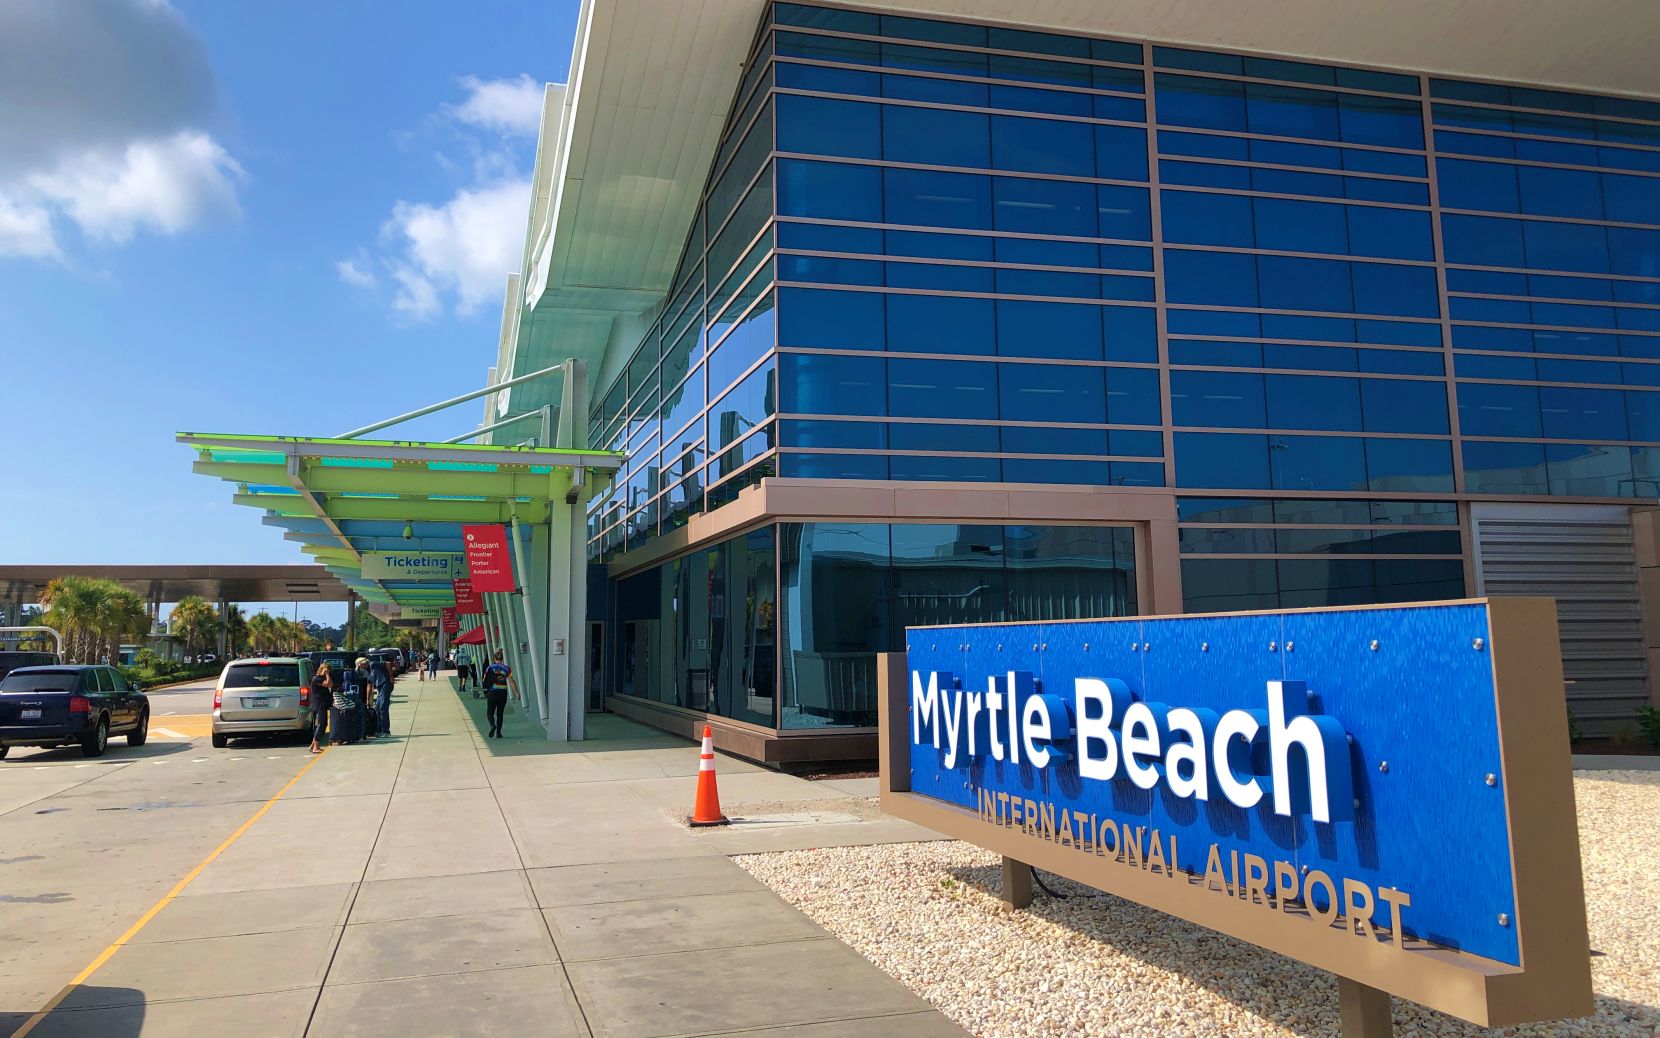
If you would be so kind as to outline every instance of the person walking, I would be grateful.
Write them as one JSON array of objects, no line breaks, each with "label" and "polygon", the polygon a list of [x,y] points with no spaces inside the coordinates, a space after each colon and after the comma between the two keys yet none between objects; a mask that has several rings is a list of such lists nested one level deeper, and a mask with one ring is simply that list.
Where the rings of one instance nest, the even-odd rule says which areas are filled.
[{"label": "person walking", "polygon": [[375,693],[375,734],[382,736],[390,736],[389,712],[393,681],[389,666],[384,659],[377,657],[370,663],[369,674],[370,681]]},{"label": "person walking", "polygon": [[428,653],[427,664],[429,677],[436,681],[439,662],[439,656],[435,649]]},{"label": "person walking", "polygon": [[[471,659],[470,652],[465,646],[457,647],[455,655],[458,683],[458,691],[466,691],[471,675]],[[476,686],[476,679],[473,680]]]},{"label": "person walking", "polygon": [[503,662],[503,653],[498,649],[493,656],[493,662],[485,668],[483,676],[483,688],[486,700],[489,729],[488,737],[504,738],[502,729],[509,686],[515,695],[520,694],[511,668]]},{"label": "person walking", "polygon": [[330,666],[325,659],[313,676],[309,686],[309,699],[311,711],[310,721],[312,730],[310,753],[315,754],[322,752],[321,743],[328,730],[328,720],[333,701],[333,681]]},{"label": "person walking", "polygon": [[417,653],[412,658],[418,676],[418,680],[422,682],[426,681],[426,661],[424,655]]}]

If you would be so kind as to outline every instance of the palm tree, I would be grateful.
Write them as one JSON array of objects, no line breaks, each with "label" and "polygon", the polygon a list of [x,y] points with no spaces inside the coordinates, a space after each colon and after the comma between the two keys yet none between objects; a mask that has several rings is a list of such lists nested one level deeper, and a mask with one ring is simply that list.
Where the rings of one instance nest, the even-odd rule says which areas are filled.
[{"label": "palm tree", "polygon": [[194,658],[202,645],[215,635],[218,627],[218,615],[214,607],[199,596],[186,596],[177,603],[169,616],[170,632],[184,640],[188,656]]},{"label": "palm tree", "polygon": [[273,648],[277,648],[277,619],[267,612],[261,611],[246,620],[246,628],[254,652],[262,654],[269,654]]},{"label": "palm tree", "polygon": [[225,612],[228,652],[234,655],[247,647],[250,633],[247,620],[242,609],[234,603],[227,603]]}]

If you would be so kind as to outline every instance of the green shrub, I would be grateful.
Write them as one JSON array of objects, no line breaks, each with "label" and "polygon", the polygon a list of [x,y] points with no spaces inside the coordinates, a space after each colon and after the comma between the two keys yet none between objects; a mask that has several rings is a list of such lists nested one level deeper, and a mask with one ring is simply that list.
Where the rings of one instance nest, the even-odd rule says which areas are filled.
[{"label": "green shrub", "polygon": [[1567,718],[1568,732],[1571,742],[1575,742],[1580,741],[1584,736],[1578,721],[1571,708],[1567,709]]},{"label": "green shrub", "polygon": [[1660,709],[1656,709],[1653,705],[1644,705],[1637,710],[1639,728],[1644,739],[1650,746],[1660,748]]}]

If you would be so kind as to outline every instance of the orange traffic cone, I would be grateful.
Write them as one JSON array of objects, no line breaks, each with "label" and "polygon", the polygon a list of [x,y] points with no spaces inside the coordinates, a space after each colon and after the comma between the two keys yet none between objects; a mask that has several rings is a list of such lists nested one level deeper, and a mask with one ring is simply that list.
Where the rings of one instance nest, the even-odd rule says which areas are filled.
[{"label": "orange traffic cone", "polygon": [[729,824],[729,820],[722,813],[718,796],[714,763],[715,759],[711,726],[705,724],[703,734],[694,809],[690,822],[693,827]]}]

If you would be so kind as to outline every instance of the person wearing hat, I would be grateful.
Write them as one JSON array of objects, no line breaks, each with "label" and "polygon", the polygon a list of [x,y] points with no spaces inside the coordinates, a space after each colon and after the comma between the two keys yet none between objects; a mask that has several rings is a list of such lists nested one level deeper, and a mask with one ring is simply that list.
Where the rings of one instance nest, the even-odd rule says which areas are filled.
[{"label": "person wearing hat", "polygon": [[371,709],[369,699],[373,688],[369,668],[369,660],[365,657],[358,657],[355,662],[355,670],[357,674],[360,692],[357,705],[360,722],[360,731],[365,739],[374,738],[377,732],[371,718]]}]

